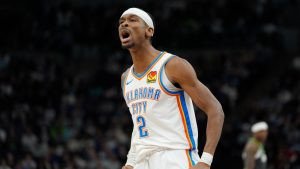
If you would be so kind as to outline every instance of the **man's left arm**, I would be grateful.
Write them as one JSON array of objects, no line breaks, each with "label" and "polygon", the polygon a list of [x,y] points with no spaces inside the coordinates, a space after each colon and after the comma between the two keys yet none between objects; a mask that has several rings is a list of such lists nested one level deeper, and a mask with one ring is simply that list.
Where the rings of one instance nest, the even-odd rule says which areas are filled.
[{"label": "man's left arm", "polygon": [[[174,83],[178,83],[185,92],[190,96],[193,101],[200,109],[204,111],[207,116],[206,142],[203,152],[209,153],[205,155],[214,155],[216,148],[220,138],[224,120],[224,115],[221,104],[219,102],[207,87],[199,81],[193,68],[187,61],[178,57],[175,57],[169,61],[169,62],[166,66],[166,72],[169,79]],[[201,162],[197,164],[196,169],[205,166],[207,169],[210,166]]]}]

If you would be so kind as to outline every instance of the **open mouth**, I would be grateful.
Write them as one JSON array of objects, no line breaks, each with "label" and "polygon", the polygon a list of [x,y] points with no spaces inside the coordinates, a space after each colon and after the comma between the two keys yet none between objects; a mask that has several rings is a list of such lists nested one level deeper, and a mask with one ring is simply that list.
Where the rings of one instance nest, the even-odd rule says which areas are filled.
[{"label": "open mouth", "polygon": [[130,35],[128,31],[123,31],[122,34],[122,38],[125,39],[129,37]]},{"label": "open mouth", "polygon": [[127,42],[130,38],[130,31],[125,29],[121,31],[121,41],[123,42]]}]

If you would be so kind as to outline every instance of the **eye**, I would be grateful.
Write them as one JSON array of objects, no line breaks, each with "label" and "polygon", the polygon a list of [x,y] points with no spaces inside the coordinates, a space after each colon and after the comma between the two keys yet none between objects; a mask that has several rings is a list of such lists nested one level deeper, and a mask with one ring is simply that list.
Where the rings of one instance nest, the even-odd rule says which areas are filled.
[{"label": "eye", "polygon": [[132,22],[136,22],[138,20],[135,18],[130,18],[131,23]]},{"label": "eye", "polygon": [[120,19],[119,24],[121,24],[125,21],[123,20],[121,20]]}]

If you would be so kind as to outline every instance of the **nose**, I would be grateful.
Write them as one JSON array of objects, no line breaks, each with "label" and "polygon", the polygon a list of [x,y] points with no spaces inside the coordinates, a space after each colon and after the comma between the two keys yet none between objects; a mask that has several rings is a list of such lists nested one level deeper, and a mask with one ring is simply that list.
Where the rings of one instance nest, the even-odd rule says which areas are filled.
[{"label": "nose", "polygon": [[128,27],[128,23],[126,19],[121,25],[121,27]]}]

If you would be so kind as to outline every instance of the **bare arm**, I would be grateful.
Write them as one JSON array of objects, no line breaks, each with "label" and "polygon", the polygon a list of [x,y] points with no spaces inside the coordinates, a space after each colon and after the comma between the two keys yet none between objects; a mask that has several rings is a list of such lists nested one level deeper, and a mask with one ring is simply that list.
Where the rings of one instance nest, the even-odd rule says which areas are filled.
[{"label": "bare arm", "polygon": [[135,162],[136,156],[136,151],[135,146],[132,142],[134,135],[135,133],[133,128],[133,130],[131,140],[131,144],[130,149],[127,155],[127,160],[125,166],[124,164],[125,169],[128,169],[126,168],[130,169],[130,166],[132,169],[134,165],[135,167],[136,160]]},{"label": "bare arm", "polygon": [[255,167],[255,154],[257,151],[259,147],[257,145],[250,142],[246,145],[245,152],[246,156],[245,157],[245,169],[254,169]]},{"label": "bare arm", "polygon": [[122,92],[124,92],[124,86],[123,86],[125,82],[124,82],[126,79],[128,71],[128,68],[123,74],[122,72],[121,79],[121,84]]},{"label": "bare arm", "polygon": [[216,149],[216,147],[219,141],[223,125],[224,119],[224,115],[221,104],[219,102],[206,86],[199,81],[193,68],[187,61],[178,57],[175,57],[167,63],[166,68],[166,72],[169,79],[174,83],[178,83],[182,88],[192,99],[195,104],[202,110],[206,113],[208,119],[207,123],[206,136],[206,143],[204,149],[204,151],[213,155]]},{"label": "bare arm", "polygon": [[[135,147],[132,143],[132,139],[133,139],[135,133],[133,128],[133,130],[131,140],[131,144],[130,149],[127,155],[127,160],[126,164],[121,168],[124,169],[133,169],[133,167],[135,164],[135,159],[136,155],[135,151]],[[124,78],[126,78],[128,71],[128,70],[122,74],[121,78],[121,82],[122,90],[124,90],[123,88],[124,80],[127,80]]]}]

